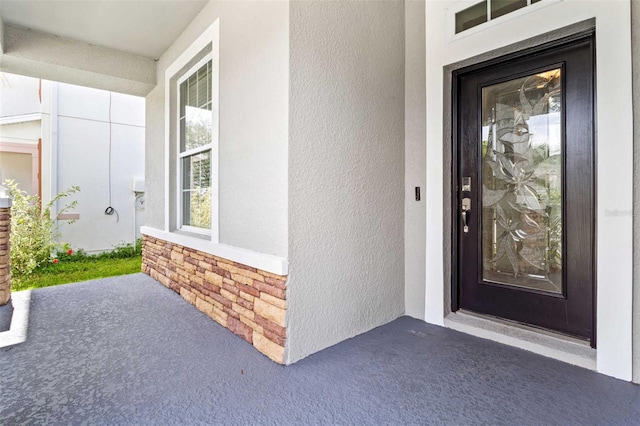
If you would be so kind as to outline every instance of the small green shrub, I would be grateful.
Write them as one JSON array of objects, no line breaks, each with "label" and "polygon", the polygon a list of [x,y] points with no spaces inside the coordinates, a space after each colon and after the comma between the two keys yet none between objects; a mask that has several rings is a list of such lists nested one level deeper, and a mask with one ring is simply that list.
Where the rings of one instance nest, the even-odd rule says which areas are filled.
[{"label": "small green shrub", "polygon": [[130,258],[135,257],[141,255],[142,251],[142,240],[137,238],[135,245],[128,243],[123,244],[116,246],[113,250],[106,252],[97,255],[98,258],[119,259]]},{"label": "small green shrub", "polygon": [[[13,205],[11,211],[11,244],[10,255],[12,274],[17,277],[28,276],[37,268],[51,261],[51,256],[59,247],[57,240],[59,234],[56,219],[51,217],[51,208],[55,203],[80,191],[79,187],[75,186],[57,195],[45,206],[41,207],[41,201],[38,196],[30,195],[18,188],[18,184],[12,180],[5,181],[13,200]],[[78,204],[75,200],[65,205],[57,214],[62,214],[73,208]]]},{"label": "small green shrub", "polygon": [[61,262],[68,262],[83,261],[93,259],[101,260],[106,259],[124,259],[137,257],[141,255],[142,251],[142,239],[137,239],[136,244],[126,243],[115,246],[112,250],[96,254],[88,254],[82,249],[74,250],[66,243],[56,254],[56,258]]}]

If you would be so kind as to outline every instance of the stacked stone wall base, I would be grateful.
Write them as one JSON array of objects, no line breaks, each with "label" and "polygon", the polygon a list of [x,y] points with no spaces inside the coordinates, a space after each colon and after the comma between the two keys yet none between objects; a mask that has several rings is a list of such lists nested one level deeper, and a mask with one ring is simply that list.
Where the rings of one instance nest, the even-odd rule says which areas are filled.
[{"label": "stacked stone wall base", "polygon": [[283,364],[286,338],[286,276],[277,275],[196,250],[145,235],[143,239],[143,256],[142,271],[179,294],[196,308],[252,345],[259,351],[277,363]]},{"label": "stacked stone wall base", "polygon": [[10,300],[11,294],[10,252],[10,231],[11,227],[10,223],[11,219],[11,208],[0,208],[0,306],[6,304]]}]

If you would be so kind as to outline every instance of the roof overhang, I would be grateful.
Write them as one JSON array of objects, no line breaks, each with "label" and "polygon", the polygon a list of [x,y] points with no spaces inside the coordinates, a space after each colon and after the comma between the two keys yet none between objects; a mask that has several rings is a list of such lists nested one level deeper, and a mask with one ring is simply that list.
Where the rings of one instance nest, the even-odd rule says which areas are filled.
[{"label": "roof overhang", "polygon": [[156,84],[156,60],[177,38],[206,4],[208,0],[79,0],[3,0],[0,4],[0,71],[142,96],[148,94]]}]

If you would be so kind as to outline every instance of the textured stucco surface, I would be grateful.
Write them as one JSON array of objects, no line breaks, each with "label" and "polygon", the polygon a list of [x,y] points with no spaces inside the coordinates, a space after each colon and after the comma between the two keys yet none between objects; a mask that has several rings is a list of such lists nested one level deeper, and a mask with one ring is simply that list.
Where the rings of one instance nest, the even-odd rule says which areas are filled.
[{"label": "textured stucco surface", "polygon": [[[412,317],[424,319],[425,307],[425,282],[426,212],[424,198],[426,194],[426,176],[425,91],[425,9],[424,0],[406,0],[405,6],[405,174],[405,314]],[[415,201],[415,186],[421,188],[421,201]]]},{"label": "textured stucco surface", "polygon": [[404,9],[401,1],[297,2],[290,3],[290,46],[291,52],[289,170],[289,255],[290,263],[288,287],[288,362],[292,363],[312,353],[398,317],[404,310]]},{"label": "textured stucco surface", "polygon": [[633,98],[634,138],[634,190],[633,215],[634,219],[633,270],[633,281],[634,285],[633,292],[633,379],[634,383],[640,383],[640,223],[638,219],[640,212],[640,4],[631,1],[631,25],[633,72]]},{"label": "textured stucco surface", "polygon": [[526,352],[405,317],[321,352],[289,367],[279,366],[254,350],[251,346],[192,307],[179,296],[143,274],[139,274],[32,291],[28,339],[22,344],[0,349],[0,390],[0,424],[135,424],[308,425],[312,424],[353,425],[404,424],[577,425],[595,424],[636,425],[640,416],[640,387]]},{"label": "textured stucco surface", "polygon": [[[220,243],[283,257],[287,257],[287,166],[288,120],[288,35],[288,2],[257,2],[210,2],[158,62],[157,86],[147,99],[147,152],[158,150],[164,151],[164,115],[165,71],[192,42],[217,19],[220,19],[219,132],[219,227]],[[147,169],[163,176],[147,176],[149,209],[156,209],[163,204],[159,199],[164,190],[164,154],[155,152],[147,162]],[[163,228],[161,221],[154,212],[149,219],[151,226]]]},{"label": "textured stucco surface", "polygon": [[4,53],[5,46],[4,39],[4,22],[1,16],[0,17],[0,54]]},{"label": "textured stucco surface", "polygon": [[155,62],[151,59],[102,47],[11,26],[4,24],[4,36],[5,46],[4,53],[0,58],[0,70],[6,72],[101,89],[141,96],[145,96],[156,84],[156,71]]},{"label": "textured stucco surface", "polygon": [[165,136],[164,121],[164,85],[160,84],[149,93],[145,99],[145,222],[147,226],[163,230],[164,224],[165,202],[164,184],[165,180],[165,153],[164,140]]}]

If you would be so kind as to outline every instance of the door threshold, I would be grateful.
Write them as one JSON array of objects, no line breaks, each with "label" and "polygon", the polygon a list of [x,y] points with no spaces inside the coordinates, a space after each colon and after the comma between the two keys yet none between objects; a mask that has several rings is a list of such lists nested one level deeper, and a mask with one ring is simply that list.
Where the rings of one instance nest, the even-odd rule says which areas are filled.
[{"label": "door threshold", "polygon": [[468,334],[516,347],[544,356],[595,371],[597,367],[596,360],[596,350],[590,347],[589,342],[567,336],[488,316],[461,310],[447,315],[444,320],[445,327]]}]

